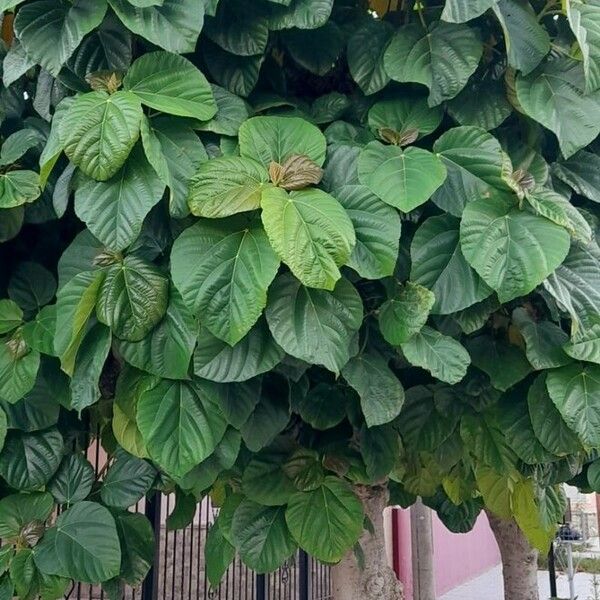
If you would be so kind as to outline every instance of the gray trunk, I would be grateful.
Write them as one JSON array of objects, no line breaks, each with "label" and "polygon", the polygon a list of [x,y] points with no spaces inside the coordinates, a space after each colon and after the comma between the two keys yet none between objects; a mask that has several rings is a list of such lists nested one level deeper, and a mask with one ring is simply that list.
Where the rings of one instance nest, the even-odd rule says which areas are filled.
[{"label": "gray trunk", "polygon": [[420,498],[411,508],[411,536],[412,558],[413,590],[413,600],[436,600],[433,561],[432,511],[422,503]]},{"label": "gray trunk", "polygon": [[525,536],[514,520],[507,520],[496,517],[488,512],[488,518],[500,550],[502,560],[505,600],[539,600],[537,568],[538,551],[531,547]]},{"label": "gray trunk", "polygon": [[360,569],[353,552],[349,553],[341,562],[332,569],[332,578],[333,600],[404,600],[402,586],[395,574],[388,564],[386,553],[383,517],[383,511],[387,505],[388,496],[387,488],[379,487],[356,486],[355,491],[362,501],[365,508],[366,515],[370,520],[373,526],[373,534],[366,530],[359,541],[364,557],[364,570]]}]

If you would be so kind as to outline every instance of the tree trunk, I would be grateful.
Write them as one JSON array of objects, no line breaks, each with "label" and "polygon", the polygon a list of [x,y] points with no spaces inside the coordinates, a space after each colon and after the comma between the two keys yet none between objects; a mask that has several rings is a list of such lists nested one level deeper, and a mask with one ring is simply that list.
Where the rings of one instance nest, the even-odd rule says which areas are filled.
[{"label": "tree trunk", "polygon": [[388,564],[386,553],[383,512],[387,505],[388,497],[387,488],[379,487],[356,486],[355,491],[362,501],[364,506],[366,515],[370,520],[373,526],[373,533],[365,530],[360,540],[360,544],[364,558],[364,569],[361,570],[353,552],[349,553],[341,562],[332,569],[333,600],[404,600],[402,586],[392,569]]},{"label": "tree trunk", "polygon": [[433,539],[431,510],[422,503],[421,498],[410,508],[411,520],[412,571],[413,577],[413,600],[436,600],[433,561]]},{"label": "tree trunk", "polygon": [[531,547],[525,536],[514,520],[506,520],[497,517],[488,512],[488,518],[500,550],[502,560],[505,600],[539,600],[537,568],[538,551]]}]

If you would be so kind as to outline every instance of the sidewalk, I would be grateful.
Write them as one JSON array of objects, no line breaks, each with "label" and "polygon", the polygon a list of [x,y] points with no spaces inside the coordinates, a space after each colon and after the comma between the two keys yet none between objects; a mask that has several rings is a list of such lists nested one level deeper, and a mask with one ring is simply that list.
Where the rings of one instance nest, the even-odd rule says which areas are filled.
[{"label": "sidewalk", "polygon": [[[498,566],[468,583],[461,586],[442,596],[439,600],[504,600],[501,567]],[[596,600],[593,589],[591,574],[582,573],[575,575],[575,587],[578,600]],[[549,600],[549,577],[547,571],[539,571],[538,576],[540,595],[540,600]],[[557,578],[558,592],[560,598],[568,598],[568,582],[566,576],[561,575]],[[597,579],[600,581],[600,574]]]}]

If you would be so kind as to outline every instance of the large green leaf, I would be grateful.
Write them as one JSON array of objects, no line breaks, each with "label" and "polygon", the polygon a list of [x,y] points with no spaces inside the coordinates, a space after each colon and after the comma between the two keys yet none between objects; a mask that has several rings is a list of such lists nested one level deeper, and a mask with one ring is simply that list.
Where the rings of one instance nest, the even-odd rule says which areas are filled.
[{"label": "large green leaf", "polygon": [[245,381],[270,370],[278,364],[286,353],[275,343],[268,329],[264,319],[260,319],[252,328],[247,335],[243,338],[233,347],[212,335],[206,328],[202,328],[198,336],[198,342],[194,355],[194,372],[197,376],[217,382],[238,382]]},{"label": "large green leaf", "polygon": [[217,113],[213,118],[207,121],[193,123],[196,130],[203,131],[209,131],[218,134],[230,136],[237,136],[241,125],[250,116],[248,104],[240,97],[217,85],[211,84],[213,94],[217,107]]},{"label": "large green leaf", "polygon": [[553,164],[552,172],[561,180],[571,187],[578,194],[600,204],[600,156],[592,153],[585,150],[581,150],[567,160],[561,161]]},{"label": "large green leaf", "polygon": [[92,583],[102,582],[117,576],[120,570],[121,560],[121,550],[115,522],[108,509],[96,503],[84,501],[76,504],[58,517],[55,527],[47,530],[42,540],[35,549],[35,563],[40,571],[48,575],[59,575],[72,578],[78,581]]},{"label": "large green leaf", "polygon": [[98,91],[79,96],[71,106],[60,122],[59,136],[65,152],[72,162],[90,177],[103,181],[110,179],[122,167],[139,136],[141,122],[143,115],[140,101],[133,93],[121,91],[111,95],[106,92]]},{"label": "large green leaf", "polygon": [[365,95],[375,94],[387,85],[390,79],[384,67],[384,54],[389,42],[395,31],[389,22],[368,18],[356,29],[348,41],[347,58],[351,76]]},{"label": "large green leaf", "polygon": [[344,37],[341,30],[332,20],[317,29],[306,30],[292,29],[286,32],[284,38],[285,45],[293,59],[301,66],[314,74],[323,76],[331,71],[344,48]]},{"label": "large green leaf", "polygon": [[391,344],[397,346],[409,340],[412,336],[420,331],[427,321],[430,312],[435,302],[435,296],[432,292],[420,285],[409,281],[397,294],[388,300],[380,307],[379,320],[379,327],[386,341]]},{"label": "large green leaf", "polygon": [[15,489],[27,491],[37,489],[48,482],[58,468],[63,454],[63,439],[60,433],[54,428],[46,431],[32,433],[10,432],[0,456],[0,474],[9,485]]},{"label": "large green leaf", "polygon": [[171,117],[160,117],[149,120],[145,118],[142,120],[141,135],[146,157],[162,181],[170,188],[170,202],[169,206],[171,215],[180,219],[188,214],[187,198],[188,194],[189,182],[199,166],[208,157],[205,148],[197,135],[186,121]]},{"label": "large green leaf", "polygon": [[63,0],[37,0],[19,9],[14,23],[15,33],[29,57],[53,75],[57,76],[62,67],[82,41],[84,36],[100,25],[105,15],[107,8],[106,0],[100,0],[90,3],[83,0],[77,0],[71,3]]},{"label": "large green leaf", "polygon": [[433,376],[442,381],[453,384],[457,383],[463,379],[471,362],[468,352],[459,342],[429,327],[425,326],[409,340],[401,345],[402,351],[408,361],[412,364],[428,370]]},{"label": "large green leaf", "polygon": [[199,380],[182,382],[164,380],[156,386],[142,393],[137,406],[137,423],[150,453],[154,460],[172,476],[181,477],[198,464],[210,456],[224,435],[227,424],[219,406],[219,392],[215,384]]},{"label": "large green leaf", "polygon": [[161,320],[165,314],[168,303],[168,279],[159,269],[150,263],[131,254],[109,268],[98,292],[97,315],[99,321],[111,327],[115,336],[127,341],[138,341],[144,338]]},{"label": "large green leaf", "polygon": [[171,258],[173,280],[188,307],[214,335],[233,346],[246,335],[259,318],[267,302],[267,290],[277,272],[279,260],[271,248],[263,228],[241,219],[217,223],[202,221],[185,231],[176,241],[173,247]]},{"label": "large green leaf", "polygon": [[262,192],[269,180],[268,173],[264,167],[251,158],[239,157],[220,157],[201,164],[195,175],[191,180],[188,201],[192,214],[203,217],[216,218],[228,216],[241,212],[255,210],[260,207]]},{"label": "large green leaf", "polygon": [[493,9],[503,29],[509,65],[519,70],[526,75],[535,69],[550,50],[550,38],[545,28],[539,23],[536,15],[529,2],[523,2],[519,0],[498,0]]},{"label": "large green leaf", "polygon": [[339,268],[348,261],[356,241],[353,225],[341,204],[328,194],[318,189],[309,189],[288,193],[280,188],[268,188],[263,191],[262,206],[262,220],[271,245],[280,258],[287,264],[294,275],[306,286],[332,290],[341,276]]},{"label": "large green leaf", "polygon": [[24,204],[30,203],[36,200],[40,196],[41,192],[39,178],[38,174],[32,171],[26,170],[15,170],[0,174],[0,208],[5,209],[15,208]]},{"label": "large green leaf", "polygon": [[499,142],[492,135],[477,127],[464,126],[449,130],[436,140],[432,149],[441,157],[447,171],[447,176],[442,186],[434,192],[432,199],[439,207],[455,216],[460,217],[466,204],[470,201],[479,199],[488,195],[492,188],[507,189],[503,176],[509,167]]},{"label": "large green leaf", "polygon": [[392,275],[398,257],[401,228],[400,216],[394,209],[382,201],[365,186],[359,185],[346,185],[333,191],[334,196],[344,208],[354,227],[356,239],[356,243],[346,264],[355,270],[362,277],[369,279],[377,279]]},{"label": "large green leaf", "polygon": [[488,285],[496,291],[501,302],[505,302],[530,292],[560,265],[569,251],[570,240],[566,230],[546,219],[520,210],[511,200],[501,196],[494,196],[469,203],[465,208],[460,229],[461,247],[466,259]]},{"label": "large green leaf", "polygon": [[80,454],[71,454],[63,459],[59,468],[47,486],[54,499],[57,503],[70,505],[80,501],[86,499],[90,492],[95,481],[95,475],[94,468],[84,456]]},{"label": "large green leaf", "polygon": [[481,15],[495,4],[498,0],[471,0],[467,2],[463,0],[446,0],[442,15],[442,19],[449,22],[458,23],[462,23],[473,19]]},{"label": "large green leaf", "polygon": [[0,398],[10,403],[15,403],[25,396],[34,386],[40,363],[40,353],[34,350],[27,349],[25,343],[17,338],[12,340],[0,339]]},{"label": "large green leaf", "polygon": [[282,164],[292,155],[305,155],[320,166],[324,164],[326,149],[326,141],[324,136],[316,126],[302,119],[293,117],[255,117],[248,120],[240,127],[239,133],[240,155],[256,160],[267,168],[272,161]]},{"label": "large green leaf", "polygon": [[144,220],[153,206],[159,202],[166,188],[144,156],[141,146],[137,146],[123,168],[108,181],[99,181],[89,178],[78,187],[75,194],[75,210],[78,216],[99,241],[111,250],[120,251],[128,247],[140,234]]},{"label": "large green leaf", "polygon": [[8,285],[8,295],[13,300],[27,313],[40,310],[42,306],[50,302],[54,296],[56,291],[56,281],[53,275],[45,268],[41,264],[34,262],[21,262],[13,272]]},{"label": "large green leaf", "polygon": [[440,159],[433,154],[420,148],[410,147],[404,150],[397,146],[385,145],[377,141],[368,144],[362,151],[359,158],[358,169],[360,182],[365,185],[374,193],[386,203],[405,212],[409,212],[427,201],[432,195],[443,183],[446,177],[446,168]]},{"label": "large green leaf", "polygon": [[570,26],[577,39],[583,58],[587,92],[592,92],[600,89],[600,3],[596,0],[566,0],[565,5]]},{"label": "large green leaf", "polygon": [[135,587],[140,585],[146,577],[153,563],[155,556],[154,548],[155,544],[155,534],[149,521],[144,515],[125,512],[120,512],[115,517],[121,548],[121,568],[120,577],[129,585]]},{"label": "large green leaf", "polygon": [[212,587],[217,588],[222,578],[233,561],[236,554],[236,549],[224,536],[218,520],[207,531],[205,546],[205,554],[204,558],[206,567],[206,576]]},{"label": "large green leaf", "polygon": [[198,37],[202,29],[204,18],[204,8],[195,0],[164,0],[160,4],[140,6],[138,2],[136,6],[128,0],[109,0],[110,5],[126,27],[136,34],[169,51],[177,53],[185,53],[194,52]]},{"label": "large green leaf", "polygon": [[270,293],[266,316],[269,327],[276,342],[289,354],[307,362],[321,365],[338,374],[350,358],[352,341],[362,322],[363,312],[362,303],[357,291],[346,279],[341,279],[332,292],[304,287],[298,280],[289,275],[284,275],[275,280]]},{"label": "large green leaf", "polygon": [[495,339],[486,334],[467,340],[466,344],[471,356],[473,364],[488,375],[493,386],[498,390],[505,391],[526,377],[533,370],[524,353],[520,348],[500,339]]},{"label": "large green leaf", "polygon": [[202,121],[212,118],[216,113],[217,108],[210,85],[202,73],[189,61],[181,56],[167,52],[146,53],[132,65],[123,81],[124,89],[131,92],[137,96],[143,104],[159,111],[179,116],[195,118]]},{"label": "large green leaf", "polygon": [[364,515],[362,504],[353,492],[348,484],[334,477],[327,477],[319,487],[312,491],[296,493],[289,501],[285,516],[289,529],[300,547],[319,560],[330,563],[339,562],[358,540],[362,532]]},{"label": "large green leaf", "polygon": [[530,418],[536,436],[542,445],[550,452],[557,456],[565,456],[579,452],[582,448],[577,436],[566,424],[550,397],[546,388],[546,375],[541,375],[534,381],[529,390],[527,398]]},{"label": "large green leaf", "polygon": [[4,540],[8,541],[19,537],[23,531],[28,525],[46,521],[52,512],[54,507],[54,503],[51,495],[46,492],[38,492],[30,494],[18,494],[6,496],[0,501],[0,534]]},{"label": "large green leaf", "polygon": [[389,367],[387,362],[380,354],[372,353],[362,353],[350,360],[342,369],[342,374],[350,386],[356,390],[360,397],[362,410],[368,427],[382,425],[391,421],[399,415],[404,402],[404,390],[399,380]]},{"label": "large green leaf", "polygon": [[566,423],[573,431],[577,433],[582,443],[587,447],[597,447],[600,443],[600,366],[574,363],[549,372],[546,379],[546,384],[549,395]]},{"label": "large green leaf", "polygon": [[270,7],[269,16],[269,28],[274,30],[289,29],[295,27],[301,29],[312,29],[320,27],[326,23],[331,13],[334,2],[331,0],[291,0],[288,2],[276,2],[277,6]]},{"label": "large green leaf", "polygon": [[183,379],[187,377],[191,358],[196,342],[196,336],[197,324],[185,306],[177,290],[171,288],[170,299],[164,318],[150,333],[138,342],[118,341],[118,348],[120,353],[127,362],[140,369],[164,378]]},{"label": "large green leaf", "polygon": [[100,491],[100,497],[105,505],[116,508],[127,509],[137,504],[150,489],[157,475],[156,469],[146,461],[123,452],[119,452],[115,461],[106,472]]},{"label": "large green leaf", "polygon": [[582,65],[569,59],[559,59],[545,63],[527,77],[516,76],[516,95],[521,109],[529,116],[556,134],[563,154],[567,159],[595,139],[600,131],[600,106],[596,92],[585,95],[585,79]]},{"label": "large green leaf", "polygon": [[462,418],[461,423],[460,435],[466,447],[482,464],[492,468],[498,473],[511,473],[514,469],[517,458],[513,450],[508,446],[507,441],[497,421],[488,414],[481,415],[467,414]]},{"label": "large green leaf", "polygon": [[436,22],[426,31],[418,25],[408,25],[399,29],[395,34],[385,52],[384,62],[386,71],[391,78],[400,82],[413,82],[426,85],[430,91],[428,101],[431,107],[456,96],[463,88],[477,67],[483,51],[483,47],[478,34],[467,25]]},{"label": "large green leaf", "polygon": [[431,290],[436,298],[432,309],[433,313],[448,314],[465,309],[488,297],[493,292],[481,279],[466,260],[460,247],[459,228],[460,224],[459,220],[450,215],[442,215],[428,218],[419,228],[415,234],[411,246],[411,255],[412,261],[411,280]]},{"label": "large green leaf", "polygon": [[266,507],[245,499],[238,507],[234,514],[231,533],[233,541],[244,563],[257,572],[262,573],[275,570],[296,551],[297,546],[291,536],[286,523],[284,507]]},{"label": "large green leaf", "polygon": [[317,430],[325,430],[333,428],[342,422],[346,416],[346,397],[340,389],[325,383],[319,383],[311,389],[299,400],[295,406],[295,410],[299,413],[303,421],[309,424],[313,428]]}]

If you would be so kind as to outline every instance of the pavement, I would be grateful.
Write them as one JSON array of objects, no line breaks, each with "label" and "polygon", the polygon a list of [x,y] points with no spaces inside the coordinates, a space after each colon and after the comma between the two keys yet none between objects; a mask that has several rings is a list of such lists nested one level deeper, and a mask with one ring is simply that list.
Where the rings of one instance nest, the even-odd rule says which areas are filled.
[{"label": "pavement", "polygon": [[[504,600],[501,567],[499,566],[442,596],[439,600]],[[597,576],[597,593],[594,594],[593,575],[585,573],[578,573],[575,577],[575,589],[578,600],[600,600],[600,575]],[[549,576],[547,571],[539,571],[538,576],[540,595],[540,600],[546,600],[550,599],[549,590]],[[560,574],[557,578],[558,597],[569,599],[569,591],[567,577]]]}]

